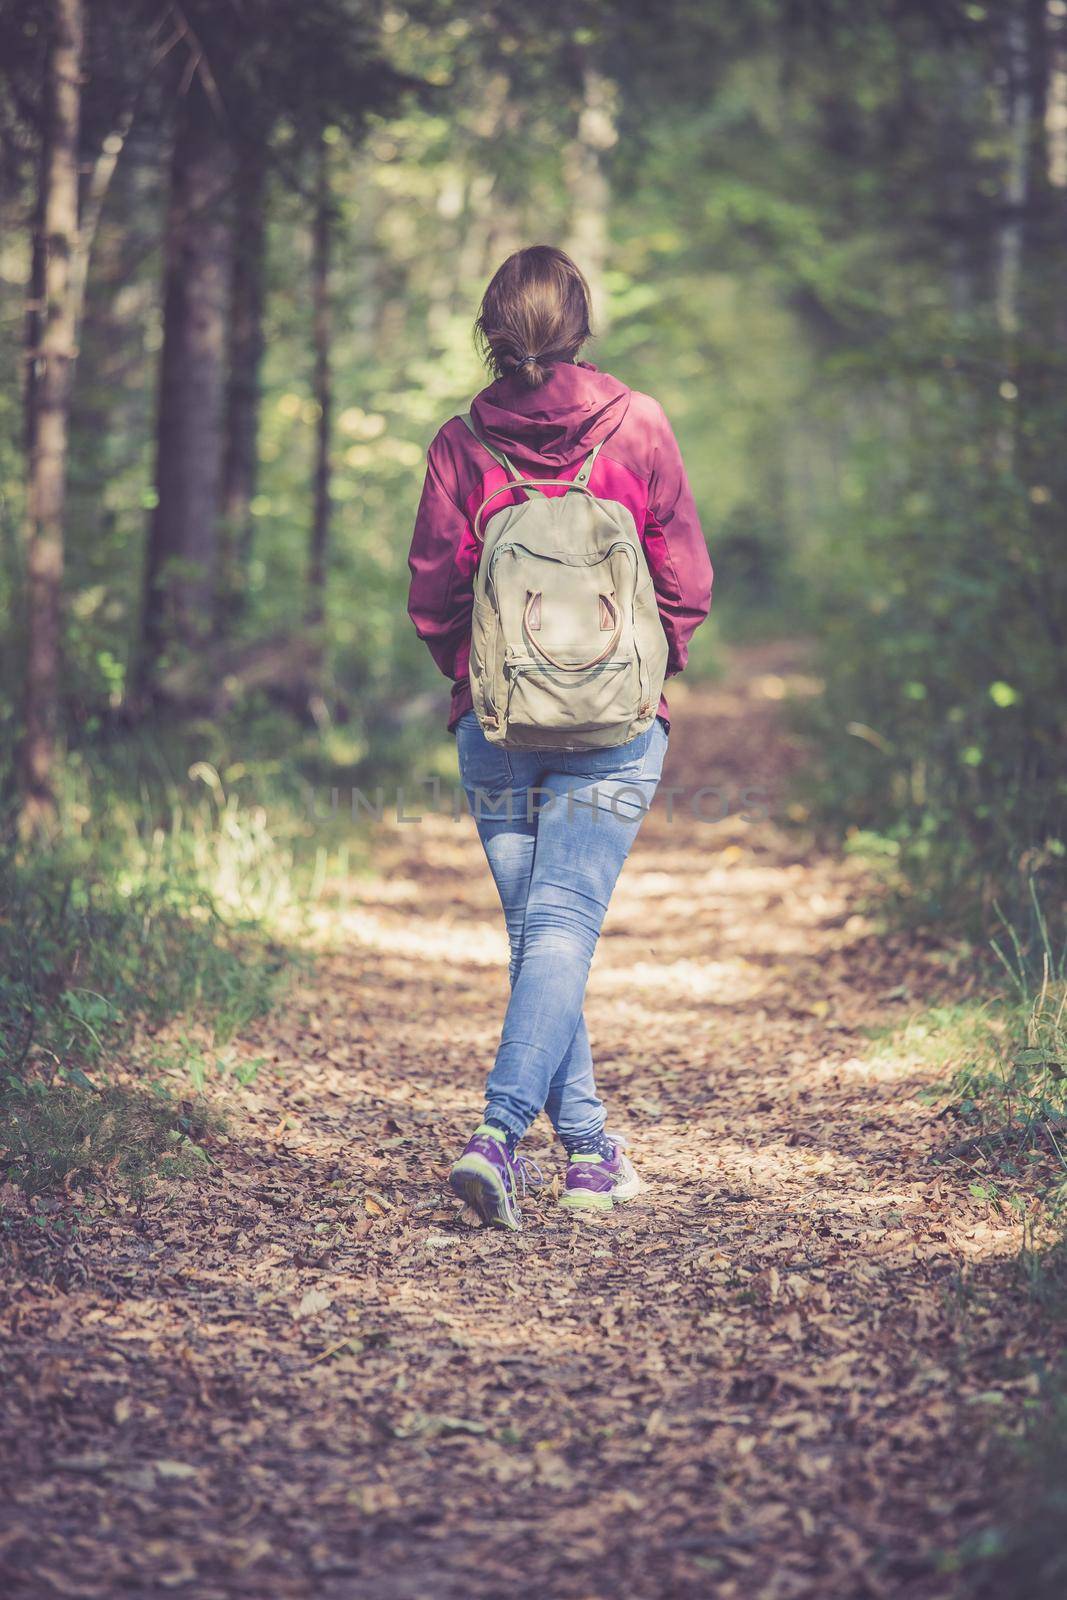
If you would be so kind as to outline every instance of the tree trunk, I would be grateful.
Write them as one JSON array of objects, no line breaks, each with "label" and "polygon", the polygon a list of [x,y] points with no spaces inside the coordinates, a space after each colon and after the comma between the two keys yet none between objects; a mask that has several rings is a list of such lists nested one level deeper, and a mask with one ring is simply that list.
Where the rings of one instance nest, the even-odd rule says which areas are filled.
[{"label": "tree trunk", "polygon": [[28,639],[25,686],[25,736],[22,754],[22,827],[27,833],[49,824],[55,818],[55,778],[61,636],[61,598],[64,556],[64,522],[71,381],[75,355],[76,319],[71,268],[78,241],[78,151],[84,23],[82,0],[54,0],[48,61],[46,155],[42,165],[40,280],[43,305],[30,326],[40,337],[30,353],[27,424],[29,458],[27,559]]},{"label": "tree trunk", "polygon": [[231,231],[228,216],[230,151],[223,129],[198,79],[194,79],[179,105],[172,158],[165,240],[164,314],[157,422],[156,505],[151,522],[146,568],[140,689],[150,693],[162,667],[186,650],[198,650],[212,629],[217,588],[218,533]]},{"label": "tree trunk", "polygon": [[325,619],[325,595],[331,509],[330,488],[330,447],[332,424],[332,376],[330,356],[331,318],[330,287],[330,265],[333,219],[329,179],[329,146],[323,140],[319,151],[312,254],[313,364],[313,394],[318,410],[313,488],[313,508],[308,573],[307,624],[321,633]]},{"label": "tree trunk", "polygon": [[45,267],[47,258],[45,209],[52,152],[50,120],[47,109],[37,159],[36,190],[31,235],[31,261],[26,310],[24,340],[26,353],[23,404],[23,441],[27,462],[32,456],[36,427],[36,395],[42,331],[45,319]]},{"label": "tree trunk", "polygon": [[1028,491],[1030,509],[1027,548],[1035,567],[1034,611],[1044,622],[1061,668],[1061,687],[1067,667],[1067,635],[1064,628],[1063,545],[1062,510],[1065,486],[1062,445],[1064,379],[1067,368],[1062,262],[1067,230],[1064,187],[1056,182],[1055,116],[1049,116],[1055,105],[1057,64],[1062,61],[1062,16],[1043,0],[1025,0],[1027,89],[1031,118],[1028,131],[1026,199],[1019,297],[1021,320],[1017,361],[1017,474]]},{"label": "tree trunk", "polygon": [[615,116],[616,86],[586,61],[582,66],[582,98],[576,134],[565,155],[564,178],[572,211],[566,248],[585,275],[589,285],[595,331],[600,332],[606,327],[606,298],[603,279],[608,257],[611,189],[603,158],[618,140]]},{"label": "tree trunk", "polygon": [[[1049,75],[1045,122],[1046,144],[1046,177],[1050,198],[1052,246],[1058,260],[1067,257],[1067,15],[1048,0],[1045,17],[1050,49]],[[1067,354],[1067,298],[1060,293],[1058,300],[1056,335],[1057,349]]]},{"label": "tree trunk", "polygon": [[969,168],[973,136],[969,108],[985,99],[987,89],[977,60],[961,51],[947,61],[947,90],[938,108],[938,134],[930,165],[938,184],[938,204],[947,232],[946,257],[950,308],[954,318],[968,326],[978,311],[987,282],[988,262],[980,258],[971,221],[972,194],[970,189]]},{"label": "tree trunk", "polygon": [[84,310],[90,260],[104,205],[121,154],[133,123],[135,100],[120,115],[114,128],[104,139],[91,169],[81,209],[78,244],[73,257],[71,271],[75,322],[80,323]]},{"label": "tree trunk", "polygon": [[226,398],[225,439],[222,485],[222,534],[219,633],[226,633],[228,620],[244,608],[253,536],[251,505],[257,487],[261,363],[264,351],[265,256],[266,244],[265,210],[267,167],[265,146],[246,146],[238,164],[235,201],[233,261],[229,313],[229,372]]},{"label": "tree trunk", "polygon": [[1004,220],[998,233],[996,267],[996,312],[999,326],[1009,350],[1008,366],[1013,365],[1015,337],[1019,326],[1019,297],[1022,262],[1025,208],[1027,199],[1033,116],[1025,18],[1019,13],[1009,16],[1006,23],[1005,56],[1002,80],[1003,117],[1007,136],[1007,156],[1004,186]]},{"label": "tree trunk", "polygon": [[[1002,396],[1013,396],[1017,389],[1021,317],[1021,298],[1034,121],[1027,18],[1021,9],[1010,12],[1005,21],[1003,65],[1000,76],[1000,94],[1006,143],[1003,197],[1004,219],[997,233],[994,286],[995,312],[1002,343]],[[995,463],[1004,471],[1014,470],[1019,410],[1011,399],[994,436]]]},{"label": "tree trunk", "polygon": [[460,220],[458,246],[452,253],[454,277],[454,309],[467,305],[472,292],[482,290],[487,279],[506,256],[522,242],[514,198],[500,178],[501,156],[509,147],[509,141],[521,140],[524,110],[507,71],[495,70],[479,78],[479,95],[471,113],[471,150],[464,210]]},{"label": "tree trunk", "polygon": [[1056,126],[1057,65],[1062,62],[1063,32],[1060,16],[1043,0],[1027,0],[1027,36],[1028,98],[1032,109],[1028,146],[1027,201],[1024,230],[1025,267],[1020,297],[1029,345],[1046,402],[1052,403],[1059,381],[1057,363],[1062,361],[1063,350],[1057,348],[1063,329],[1064,300],[1061,261],[1065,240],[1063,186],[1054,181],[1057,159]]}]

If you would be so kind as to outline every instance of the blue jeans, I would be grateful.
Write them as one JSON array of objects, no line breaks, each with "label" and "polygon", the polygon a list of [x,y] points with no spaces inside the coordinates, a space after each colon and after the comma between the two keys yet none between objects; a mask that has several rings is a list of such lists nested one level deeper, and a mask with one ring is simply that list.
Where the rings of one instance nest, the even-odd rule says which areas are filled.
[{"label": "blue jeans", "polygon": [[487,741],[472,710],[456,726],[460,773],[503,907],[509,941],[511,993],[495,1063],[488,1077],[486,1119],[521,1137],[543,1108],[565,1143],[572,1145],[603,1130],[605,1112],[596,1090],[591,1050],[582,1011],[589,967],[614,885],[658,784],[667,747],[667,729],[658,718],[647,731],[622,746],[594,751],[506,750]]}]

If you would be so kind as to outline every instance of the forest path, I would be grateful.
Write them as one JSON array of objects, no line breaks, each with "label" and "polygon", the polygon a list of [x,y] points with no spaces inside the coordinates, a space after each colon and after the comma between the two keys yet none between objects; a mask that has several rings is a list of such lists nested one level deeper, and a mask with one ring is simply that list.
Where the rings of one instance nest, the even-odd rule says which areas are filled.
[{"label": "forest path", "polygon": [[[474,1120],[506,993],[501,922],[471,823],[439,817],[378,830],[377,873],[317,915],[315,975],[241,1047],[273,1062],[242,1101],[207,1179],[162,1190],[72,1245],[66,1285],[17,1284],[19,1356],[7,1389],[8,1424],[22,1427],[0,1527],[8,1594],[439,1600],[513,1595],[635,1600],[938,1597],[955,1592],[929,1562],[983,1508],[974,1396],[994,1386],[1014,1405],[1003,1362],[1022,1335],[1006,1299],[976,1311],[958,1293],[960,1276],[1000,1275],[1018,1240],[969,1195],[965,1173],[931,1159],[943,1137],[915,1062],[899,1049],[873,1050],[865,1030],[901,1022],[947,982],[937,949],[879,936],[860,908],[867,888],[855,863],[812,853],[775,823],[784,768],[798,756],[775,716],[795,655],[769,648],[740,655],[725,683],[679,693],[666,784],[685,788],[669,821],[662,799],[644,827],[612,905],[590,983],[588,1011],[603,1093],[650,1184],[643,1197],[606,1219],[575,1219],[543,1192],[528,1203],[521,1236],[484,1232],[461,1217],[441,1181]],[[705,785],[768,790],[772,821],[703,823],[691,814],[691,792]],[[561,1163],[541,1122],[529,1150],[557,1182]]]}]

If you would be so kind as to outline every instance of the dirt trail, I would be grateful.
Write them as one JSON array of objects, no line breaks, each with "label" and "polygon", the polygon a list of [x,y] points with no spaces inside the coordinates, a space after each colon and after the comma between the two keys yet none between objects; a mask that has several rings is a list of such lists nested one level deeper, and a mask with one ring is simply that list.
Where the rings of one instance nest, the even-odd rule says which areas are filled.
[{"label": "dirt trail", "polygon": [[[502,929],[470,821],[381,829],[379,873],[319,916],[316,976],[241,1048],[274,1061],[242,1104],[206,1181],[179,1185],[86,1230],[69,1249],[60,1282],[9,1282],[0,1558],[9,1596],[156,1596],[426,1600],[530,1594],[586,1600],[940,1598],[956,1592],[930,1563],[983,1509],[983,1464],[970,1436],[989,1420],[973,1397],[995,1387],[1013,1413],[1023,1388],[1004,1379],[1022,1336],[1008,1303],[961,1307],[959,1273],[992,1284],[1018,1241],[968,1194],[965,1174],[930,1159],[944,1136],[906,1053],[874,1052],[864,1030],[902,1020],[947,983],[939,952],[879,936],[860,909],[865,888],[853,864],[812,854],[773,821],[792,750],[775,719],[789,653],[743,655],[725,685],[679,695],[666,785],[768,788],[772,821],[697,821],[686,796],[650,817],[619,886],[594,967],[587,1014],[611,1115],[652,1183],[643,1199],[606,1220],[577,1219],[554,1206],[551,1188],[529,1202],[520,1238],[470,1228],[441,1186],[447,1163],[469,1131],[505,997]],[[549,1177],[561,1170],[545,1124],[528,1141]]]}]

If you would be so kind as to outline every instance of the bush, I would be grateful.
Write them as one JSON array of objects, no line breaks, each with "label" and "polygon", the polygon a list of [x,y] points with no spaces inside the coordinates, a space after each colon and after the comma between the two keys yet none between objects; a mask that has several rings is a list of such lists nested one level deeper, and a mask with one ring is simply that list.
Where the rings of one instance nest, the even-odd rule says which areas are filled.
[{"label": "bush", "polygon": [[[1051,407],[1017,424],[983,366],[978,379],[957,371],[895,383],[874,430],[857,437],[844,479],[841,507],[805,557],[826,696],[801,712],[817,758],[816,808],[842,829],[873,831],[892,849],[925,917],[986,929],[998,899],[1028,939],[1038,932],[1030,917],[1028,881],[1035,878],[1057,929],[1062,929],[1067,869],[1067,778],[1063,763],[1067,693],[1067,564],[1062,561],[1062,507],[1067,501],[1064,455],[1052,447],[1066,420]],[[1044,428],[1050,445],[1038,460],[1031,436]]]}]

